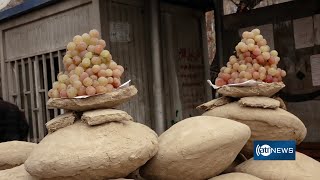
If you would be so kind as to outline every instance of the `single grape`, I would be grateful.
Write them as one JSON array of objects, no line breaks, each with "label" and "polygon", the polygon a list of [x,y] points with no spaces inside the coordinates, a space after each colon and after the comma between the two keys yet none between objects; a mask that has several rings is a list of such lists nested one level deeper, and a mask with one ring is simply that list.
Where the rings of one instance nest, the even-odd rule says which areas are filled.
[{"label": "single grape", "polygon": [[251,44],[255,44],[255,43],[254,39],[250,38],[248,39],[247,39],[245,43],[248,45]]},{"label": "single grape", "polygon": [[252,66],[254,70],[258,71],[260,67],[260,65],[256,63],[254,63],[253,66]]},{"label": "single grape", "polygon": [[76,73],[79,77],[84,71],[84,68],[80,67],[76,67],[75,70],[75,75]]},{"label": "single grape", "polygon": [[247,45],[243,45],[240,49],[241,52],[247,52],[248,50],[248,46]]},{"label": "single grape", "polygon": [[246,79],[251,79],[252,78],[252,74],[250,72],[246,72],[244,76]]},{"label": "single grape", "polygon": [[239,77],[239,73],[238,72],[234,72],[231,74],[231,78],[235,79]]},{"label": "single grape", "polygon": [[252,73],[252,77],[256,80],[260,78],[260,74],[259,73],[255,71],[255,72]]},{"label": "single grape", "polygon": [[92,72],[92,68],[88,68],[86,71],[86,73],[90,76],[95,74]]},{"label": "single grape", "polygon": [[252,62],[252,58],[250,57],[246,57],[245,60],[245,62],[250,63]]},{"label": "single grape", "polygon": [[72,50],[71,53],[72,58],[73,57],[79,55],[79,52],[76,50]]},{"label": "single grape", "polygon": [[262,55],[264,59],[265,60],[271,59],[269,58],[271,57],[269,52],[263,52]]},{"label": "single grape", "polygon": [[244,31],[242,34],[242,36],[244,39],[248,38],[248,34],[249,32],[248,31]]},{"label": "single grape", "polygon": [[286,71],[282,70],[281,71],[281,77],[285,77],[286,75]]},{"label": "single grape", "polygon": [[260,40],[258,43],[257,41],[257,45],[261,47],[262,46],[266,45],[267,43],[266,39],[264,39]]},{"label": "single grape", "polygon": [[90,35],[88,33],[84,33],[82,36],[83,41],[87,44],[89,44],[90,40]]},{"label": "single grape", "polygon": [[244,58],[243,54],[240,54],[239,57],[240,62],[242,60],[244,60]]},{"label": "single grape", "polygon": [[247,68],[247,66],[243,64],[239,66],[239,70],[241,71],[245,71]]},{"label": "single grape", "polygon": [[83,41],[82,37],[80,35],[76,35],[73,39],[73,42],[76,44],[78,44]]},{"label": "single grape", "polygon": [[265,82],[270,83],[272,83],[273,79],[274,78],[270,75],[267,75],[265,81]]},{"label": "single grape", "polygon": [[253,29],[251,32],[256,36],[260,34],[260,30],[258,29]]},{"label": "single grape", "polygon": [[60,96],[60,98],[67,98],[68,97],[67,94],[67,90],[63,89],[64,90],[61,90],[59,94]]},{"label": "single grape", "polygon": [[91,62],[93,65],[100,65],[101,63],[101,58],[97,56],[93,56],[95,57],[92,57]]},{"label": "single grape", "polygon": [[93,79],[92,79],[89,77],[85,78],[83,81],[83,85],[87,87],[92,85],[93,83]]},{"label": "single grape", "polygon": [[257,60],[259,64],[263,65],[265,62],[265,61],[262,55],[260,55],[256,57]]},{"label": "single grape", "polygon": [[228,84],[234,84],[234,79],[229,79],[228,82]]},{"label": "single grape", "polygon": [[63,60],[64,65],[68,66],[72,64],[73,62],[74,61],[70,58],[65,58],[67,59]]},{"label": "single grape", "polygon": [[220,86],[226,85],[226,83],[223,79],[219,78],[216,78],[215,83],[215,85]]},{"label": "single grape", "polygon": [[259,48],[255,48],[252,53],[257,56],[259,56],[261,54],[261,50]]},{"label": "single grape", "polygon": [[107,75],[107,74],[106,70],[102,69],[98,72],[98,77],[106,77]]},{"label": "single grape", "polygon": [[99,94],[103,94],[107,92],[107,88],[104,86],[97,86],[96,89],[96,93]]},{"label": "single grape", "polygon": [[91,52],[87,52],[84,57],[87,58],[91,59],[93,57],[93,53]]},{"label": "single grape", "polygon": [[82,83],[84,79],[90,76],[89,75],[87,72],[82,72],[79,78],[79,79]]},{"label": "single grape", "polygon": [[113,84],[112,84],[114,88],[118,88],[121,84],[121,82],[119,78],[113,78]]},{"label": "single grape", "polygon": [[95,46],[93,45],[89,45],[87,49],[88,51],[93,53],[95,49]]},{"label": "single grape", "polygon": [[117,63],[113,61],[111,61],[109,65],[109,67],[112,71],[113,70],[117,68]]},{"label": "single grape", "polygon": [[274,57],[272,55],[268,61],[271,66],[273,64],[276,65],[276,61]]},{"label": "single grape", "polygon": [[106,87],[107,92],[112,92],[114,88],[115,87],[111,84],[107,84]]},{"label": "single grape", "polygon": [[59,85],[59,82],[57,81],[55,82],[54,82],[52,87],[54,87],[51,89],[57,89]]},{"label": "single grape", "polygon": [[81,62],[82,61],[80,57],[78,56],[74,56],[73,58],[73,62],[75,65],[79,65]]},{"label": "single grape", "polygon": [[74,70],[77,66],[74,64],[70,64],[72,65],[66,66],[68,71],[70,72],[70,71]]},{"label": "single grape", "polygon": [[58,90],[52,90],[51,94],[52,98],[59,98],[60,96],[60,94]]},{"label": "single grape", "polygon": [[266,74],[264,73],[260,73],[259,78],[262,82],[263,81],[266,79]]},{"label": "single grape", "polygon": [[69,50],[70,51],[75,50],[76,46],[77,45],[73,42],[69,42],[67,45],[67,50]]},{"label": "single grape", "polygon": [[240,78],[236,78],[234,81],[234,84],[236,84],[240,83]]},{"label": "single grape", "polygon": [[101,84],[97,81],[99,80],[93,80],[93,82],[92,86],[96,88],[96,87],[100,85]]},{"label": "single grape", "polygon": [[270,53],[272,57],[277,57],[278,56],[278,52],[276,50],[272,50]]},{"label": "single grape", "polygon": [[106,72],[106,76],[109,77],[113,75],[113,71],[111,69],[107,69]]},{"label": "single grape", "polygon": [[277,70],[274,68],[269,68],[268,71],[268,75],[275,76],[277,74]]},{"label": "single grape", "polygon": [[76,47],[78,51],[82,51],[86,50],[87,46],[88,45],[84,42],[80,42],[79,45],[78,43]]},{"label": "single grape", "polygon": [[[232,69],[228,67],[224,69],[224,73],[226,73],[230,74],[231,70]],[[119,75],[120,78],[121,74],[120,70],[116,69],[114,70],[113,71],[113,76],[116,77],[118,77],[114,74],[116,70],[118,72],[120,73],[116,75]]]},{"label": "single grape", "polygon": [[112,84],[113,82],[113,77],[108,77],[107,79],[109,84]]},{"label": "single grape", "polygon": [[99,76],[98,81],[101,86],[106,86],[108,83],[108,79],[104,77],[100,77]]},{"label": "single grape", "polygon": [[227,82],[231,77],[231,75],[227,73],[222,73],[222,77],[221,78],[225,81]]},{"label": "single grape", "polygon": [[83,67],[87,68],[91,66],[91,62],[89,58],[85,58],[81,61],[83,62],[81,63]]},{"label": "single grape", "polygon": [[98,31],[99,30],[93,29],[89,31],[89,35],[92,37],[99,38],[100,35]]},{"label": "single grape", "polygon": [[64,82],[68,81],[69,78],[68,75],[63,74],[58,77],[58,81],[61,83],[66,83]]},{"label": "single grape", "polygon": [[67,89],[67,85],[63,83],[60,83],[58,89],[57,89],[59,92],[64,89]]},{"label": "single grape", "polygon": [[99,78],[95,75],[91,75],[90,78],[93,80],[97,80]]},{"label": "single grape", "polygon": [[70,75],[70,76],[69,80],[71,84],[76,81],[79,80],[79,76],[75,74],[74,74]]},{"label": "single grape", "polygon": [[92,72],[96,74],[97,73],[100,71],[100,66],[98,65],[94,65],[92,68]]},{"label": "single grape", "polygon": [[263,36],[261,35],[256,35],[254,38],[254,39],[256,43],[260,42],[263,38]]},{"label": "single grape", "polygon": [[73,82],[72,85],[74,88],[79,89],[82,85],[81,81],[77,80]]},{"label": "single grape", "polygon": [[224,66],[220,68],[220,72],[224,72],[224,71],[227,67]]},{"label": "single grape", "polygon": [[[100,65],[101,70],[106,70],[108,67],[106,64],[102,63]],[[101,59],[101,58],[100,57],[100,59]]]},{"label": "single grape", "polygon": [[272,81],[275,82],[279,82],[278,78],[275,77],[274,76]]},{"label": "single grape", "polygon": [[241,71],[239,74],[239,78],[242,79],[240,78],[244,78],[246,72],[245,71]]},{"label": "single grape", "polygon": [[238,64],[240,63],[234,63],[233,65],[233,69],[238,70],[240,65]]},{"label": "single grape", "polygon": [[267,45],[263,45],[265,46],[261,46],[260,49],[262,52],[269,52],[270,51],[270,47]]},{"label": "single grape", "polygon": [[100,54],[102,52],[103,48],[101,45],[96,45],[94,51],[96,54]]},{"label": "single grape", "polygon": [[264,67],[260,67],[259,69],[259,73],[262,74],[266,74],[266,68]]},{"label": "single grape", "polygon": [[258,63],[257,59],[253,59],[252,62],[252,64]]},{"label": "single grape", "polygon": [[102,49],[106,47],[106,42],[104,40],[101,39],[97,42],[99,43],[97,44],[102,46]]},{"label": "single grape", "polygon": [[79,56],[80,58],[84,58],[85,54],[89,51],[85,50],[81,52],[80,51]]},{"label": "single grape", "polygon": [[90,86],[86,87],[86,94],[90,96],[91,96],[96,94],[96,90],[93,86]]},{"label": "single grape", "polygon": [[86,95],[86,87],[82,85],[78,90],[77,95],[80,96]]},{"label": "single grape", "polygon": [[[235,58],[233,58],[229,60],[230,64],[232,65],[237,62],[237,59]],[[118,64],[118,66],[119,66],[119,65]],[[119,68],[118,67],[118,69],[119,69]]]},{"label": "single grape", "polygon": [[249,51],[253,51],[255,48],[254,44],[248,44],[248,49]]},{"label": "single grape", "polygon": [[243,52],[243,56],[244,58],[252,56],[250,55],[252,54],[248,51],[244,53]]},{"label": "single grape", "polygon": [[227,68],[232,68],[232,66],[230,62],[227,62]]},{"label": "single grape", "polygon": [[98,41],[98,38],[96,38],[92,37],[91,39],[90,37],[90,43],[88,44],[93,45],[97,45]]}]

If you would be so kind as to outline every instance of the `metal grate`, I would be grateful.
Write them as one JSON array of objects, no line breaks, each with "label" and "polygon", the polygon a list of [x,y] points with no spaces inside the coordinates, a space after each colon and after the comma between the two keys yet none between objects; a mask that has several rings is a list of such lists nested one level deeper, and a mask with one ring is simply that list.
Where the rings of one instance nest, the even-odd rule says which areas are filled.
[{"label": "metal grate", "polygon": [[8,71],[7,75],[9,88],[9,101],[16,104],[25,114],[27,120],[30,128],[29,130],[28,141],[33,142],[40,142],[41,140],[47,133],[45,126],[46,122],[60,114],[61,114],[61,110],[55,109],[50,109],[46,107],[46,103],[48,100],[48,90],[52,88],[52,84],[55,80],[58,73],[63,70],[62,62],[62,58],[65,53],[64,49],[56,51],[38,55],[15,60],[6,63]]}]

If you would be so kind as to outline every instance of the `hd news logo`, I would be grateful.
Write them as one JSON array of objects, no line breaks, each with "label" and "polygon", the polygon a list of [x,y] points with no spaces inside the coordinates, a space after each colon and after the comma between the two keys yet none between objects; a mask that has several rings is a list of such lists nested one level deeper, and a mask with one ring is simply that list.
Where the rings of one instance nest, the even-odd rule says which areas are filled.
[{"label": "hd news logo", "polygon": [[296,148],[296,142],[293,140],[289,140],[287,141],[254,141],[254,160],[295,160]]}]

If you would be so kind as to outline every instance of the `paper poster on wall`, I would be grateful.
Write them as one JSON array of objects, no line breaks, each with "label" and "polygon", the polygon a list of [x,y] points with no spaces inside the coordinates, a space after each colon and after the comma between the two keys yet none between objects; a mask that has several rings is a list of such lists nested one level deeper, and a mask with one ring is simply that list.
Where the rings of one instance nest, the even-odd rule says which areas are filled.
[{"label": "paper poster on wall", "polygon": [[311,17],[307,17],[305,18],[296,19],[293,21],[294,35],[295,45],[296,49],[307,48],[305,47],[310,47],[314,46],[313,24],[313,18]]},{"label": "paper poster on wall", "polygon": [[311,73],[312,77],[312,82],[313,86],[320,86],[320,54],[316,54],[318,55],[314,55],[310,56]]},{"label": "paper poster on wall", "polygon": [[318,15],[314,15],[313,18],[314,26],[315,42],[316,45],[320,45],[320,14],[316,14]]},{"label": "paper poster on wall", "polygon": [[242,34],[244,31],[250,31],[255,28],[256,28],[260,29],[261,33],[266,40],[267,40],[267,44],[269,45],[271,49],[274,49],[274,39],[273,28],[273,24],[264,24],[266,25],[256,26],[252,26],[240,29],[239,30],[239,34],[240,38]]},{"label": "paper poster on wall", "polygon": [[110,41],[113,42],[129,42],[131,41],[130,34],[130,24],[126,22],[111,22],[110,25]]}]

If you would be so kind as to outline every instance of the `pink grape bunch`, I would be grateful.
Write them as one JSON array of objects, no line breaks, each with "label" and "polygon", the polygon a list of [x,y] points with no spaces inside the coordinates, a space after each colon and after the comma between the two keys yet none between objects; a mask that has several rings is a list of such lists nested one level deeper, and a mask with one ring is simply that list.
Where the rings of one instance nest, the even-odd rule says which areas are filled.
[{"label": "pink grape bunch", "polygon": [[116,63],[112,58],[112,56],[109,51],[104,49],[106,46],[106,42],[100,38],[100,33],[94,29],[88,33],[84,33],[82,36],[78,35],[74,36],[73,41],[67,44],[67,50],[66,54],[63,58],[64,72],[60,72],[57,77],[57,81],[53,83],[52,89],[49,90],[48,95],[51,98],[73,98],[77,96],[87,95],[91,96],[97,94],[107,93],[112,91],[121,85],[121,77],[124,72],[124,68]]},{"label": "pink grape bunch", "polygon": [[277,50],[270,50],[270,48],[267,44],[267,42],[261,34],[259,29],[254,29],[250,32],[246,31],[242,33],[242,39],[235,48],[237,54],[230,56],[229,60],[226,66],[222,67],[218,76],[215,80],[215,85],[222,86],[228,84],[233,84],[240,83],[244,82],[248,80],[255,80],[259,82],[264,82],[268,83],[277,82],[282,82],[282,80],[286,75],[286,71],[283,70],[277,67],[280,60]]}]

